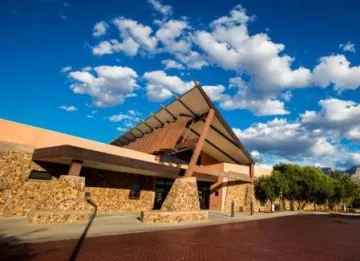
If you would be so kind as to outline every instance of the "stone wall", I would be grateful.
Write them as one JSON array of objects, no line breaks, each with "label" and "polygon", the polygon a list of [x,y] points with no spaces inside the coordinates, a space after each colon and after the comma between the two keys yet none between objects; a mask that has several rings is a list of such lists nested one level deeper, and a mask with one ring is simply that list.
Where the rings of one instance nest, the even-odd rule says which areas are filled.
[{"label": "stone wall", "polygon": [[[107,171],[86,169],[82,172],[86,179],[86,184],[85,191],[90,193],[90,198],[98,207],[98,212],[137,212],[151,210],[154,204],[155,192],[154,183],[155,179],[152,177]],[[129,196],[131,188],[134,183],[138,183],[141,189],[139,199],[130,199]]]},{"label": "stone wall", "polygon": [[161,208],[162,211],[200,211],[200,206],[197,187],[196,178],[194,177],[185,177],[181,178],[177,178],[173,184],[170,191],[167,196]]},{"label": "stone wall", "polygon": [[258,203],[255,199],[254,194],[254,189],[252,184],[238,181],[236,181],[229,179],[226,184],[227,188],[226,189],[225,201],[224,206],[224,211],[228,212],[231,211],[231,207],[232,201],[234,202],[235,210],[236,212],[249,211],[250,211],[250,205],[252,200],[254,204],[254,211],[258,211]]},{"label": "stone wall", "polygon": [[[9,204],[11,204],[12,199],[22,192],[24,184],[27,182],[31,170],[43,170],[40,166],[33,162],[32,161],[32,151],[18,151],[15,146],[12,151],[10,150],[4,150],[5,146],[1,146],[4,144],[0,144],[0,216],[18,215],[22,215],[25,213],[22,211],[8,212],[9,208]],[[26,188],[26,190],[32,191],[34,188]],[[8,145],[5,147],[8,149]]]},{"label": "stone wall", "polygon": [[175,212],[161,211],[145,211],[141,212],[141,219],[145,224],[158,223],[176,223],[190,221],[196,221],[207,220],[208,218],[208,211],[185,211],[181,212],[179,211]]},{"label": "stone wall", "polygon": [[[83,220],[87,213],[92,213],[93,208],[85,199],[85,192],[89,192],[92,202],[96,204],[98,208],[98,212],[119,212],[151,210],[153,206],[155,193],[154,190],[154,178],[139,175],[135,175],[106,171],[83,169],[82,173],[83,177],[54,175],[52,180],[45,181],[41,180],[28,180],[31,170],[44,170],[42,167],[32,161],[32,154],[31,150],[24,152],[8,146],[0,146],[3,150],[0,153],[0,216],[20,216],[29,215],[29,221],[34,222],[45,223],[58,222],[61,220],[70,222]],[[130,189],[134,182],[138,182],[142,185],[139,199],[129,199]],[[50,167],[52,172],[57,172],[63,174],[69,166],[45,166],[48,171]]]}]

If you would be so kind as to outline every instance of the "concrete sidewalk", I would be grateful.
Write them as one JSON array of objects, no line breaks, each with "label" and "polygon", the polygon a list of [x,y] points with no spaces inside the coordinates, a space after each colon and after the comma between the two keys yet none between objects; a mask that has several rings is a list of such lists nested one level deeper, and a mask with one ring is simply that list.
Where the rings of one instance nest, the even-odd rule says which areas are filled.
[{"label": "concrete sidewalk", "polygon": [[[205,221],[176,223],[170,224],[144,224],[139,221],[140,213],[120,213],[108,215],[98,215],[93,221],[86,234],[86,238],[110,235],[116,235],[134,233],[156,231],[205,226],[264,219],[293,215],[299,214],[296,212],[266,213],[256,213],[252,216],[248,213],[238,213],[232,218],[229,213],[211,211],[209,214],[209,220]],[[63,240],[68,239],[77,239],[81,237],[88,224],[63,224],[41,225],[27,224],[27,217],[12,217],[10,218],[0,218],[0,241],[9,241],[9,238],[15,238],[18,243],[42,242]]]}]

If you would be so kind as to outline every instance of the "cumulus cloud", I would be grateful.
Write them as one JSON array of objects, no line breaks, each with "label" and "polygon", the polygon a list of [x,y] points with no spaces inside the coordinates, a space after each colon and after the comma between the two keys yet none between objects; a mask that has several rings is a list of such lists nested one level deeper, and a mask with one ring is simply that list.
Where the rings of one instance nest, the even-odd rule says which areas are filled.
[{"label": "cumulus cloud", "polygon": [[98,55],[112,54],[113,52],[113,48],[112,44],[108,41],[102,41],[96,46],[92,49],[93,54]]},{"label": "cumulus cloud", "polygon": [[127,19],[123,17],[119,17],[115,19],[114,18],[113,23],[117,28],[120,32],[123,39],[123,41],[128,41],[137,43],[138,45],[142,47],[146,50],[150,52],[155,52],[158,43],[158,39],[153,36],[153,30],[150,26],[146,26],[136,21],[131,19]]},{"label": "cumulus cloud", "polygon": [[101,21],[97,23],[96,23],[93,29],[93,36],[96,37],[102,36],[105,35],[108,27],[107,23],[105,21]]},{"label": "cumulus cloud", "polygon": [[344,44],[340,44],[339,47],[343,52],[349,52],[356,53],[355,44],[351,43],[352,42],[348,42]]},{"label": "cumulus cloud", "polygon": [[234,129],[235,132],[241,141],[243,141],[250,150],[255,150],[261,153],[269,153],[293,160],[297,160],[309,157],[317,157],[331,155],[335,153],[335,147],[323,135],[319,135],[316,133],[307,131],[299,122],[290,123],[285,119],[281,119],[275,118],[275,119],[265,123],[257,123],[244,130]]},{"label": "cumulus cloud", "polygon": [[194,83],[190,81],[191,82],[186,82],[182,81],[179,77],[175,76],[168,76],[163,70],[157,70],[159,71],[146,72],[143,77],[147,82],[146,88],[147,90],[147,95],[150,101],[161,101],[169,98],[175,94],[181,94],[194,87]]},{"label": "cumulus cloud", "polygon": [[168,60],[163,60],[162,63],[165,67],[165,69],[177,69],[181,70],[185,68],[184,67],[181,63],[178,63],[177,61],[166,59]]},{"label": "cumulus cloud", "polygon": [[193,38],[195,42],[207,56],[210,62],[223,68],[232,70],[249,75],[250,79],[247,84],[247,88],[242,88],[240,93],[227,99],[227,108],[244,108],[250,100],[252,104],[259,104],[263,102],[270,110],[275,104],[276,108],[275,113],[280,114],[288,113],[283,107],[283,103],[274,98],[287,88],[298,88],[308,86],[311,82],[311,71],[305,67],[291,68],[294,58],[287,55],[281,55],[285,48],[283,44],[274,43],[267,34],[261,33],[250,35],[247,28],[247,23],[253,20],[241,6],[237,6],[231,11],[229,16],[224,16],[217,19],[211,23],[211,31],[196,31]]},{"label": "cumulus cloud", "polygon": [[[171,59],[162,60],[166,69],[184,69],[182,68],[200,69],[206,66],[217,66],[234,72],[237,76],[230,79],[229,86],[226,86],[216,99],[222,108],[231,110],[240,109],[248,109],[258,116],[267,115],[284,115],[290,113],[285,104],[292,98],[292,90],[296,88],[321,87],[334,87],[337,91],[348,90],[356,90],[360,85],[360,66],[351,66],[345,55],[337,54],[322,57],[312,70],[302,66],[294,66],[295,58],[286,53],[285,44],[274,42],[267,33],[259,33],[251,34],[248,29],[248,25],[255,20],[255,16],[249,15],[243,7],[239,5],[235,6],[229,13],[214,20],[206,27],[199,29],[189,24],[187,18],[177,19],[170,18],[171,7],[163,5],[158,0],[149,0],[151,5],[161,14],[170,16],[156,23],[157,29],[129,18],[121,17],[116,18],[111,22],[119,31],[119,39],[108,39],[99,43],[92,50],[95,55],[102,55],[122,52],[129,56],[144,55],[171,54]],[[159,100],[166,99],[176,92],[162,84],[154,84],[150,83],[147,87],[149,98]],[[355,46],[349,42],[340,46],[345,51],[355,51]],[[215,82],[214,86],[220,84]],[[166,78],[162,74],[162,79]]]},{"label": "cumulus cloud", "polygon": [[155,0],[148,0],[148,1],[153,8],[158,12],[165,16],[169,16],[172,15],[172,7],[168,5],[164,5],[160,3],[162,2]]},{"label": "cumulus cloud", "polygon": [[68,112],[73,112],[78,110],[75,106],[71,106],[61,105],[63,106],[59,106],[59,108]]},{"label": "cumulus cloud", "polygon": [[346,100],[333,99],[320,100],[318,104],[322,107],[320,112],[312,111],[307,111],[300,115],[302,125],[306,127],[311,130],[315,130],[319,132],[331,132],[332,136],[337,139],[340,139],[344,137],[355,140],[360,140],[360,105],[352,101]]},{"label": "cumulus cloud", "polygon": [[357,89],[360,85],[360,66],[355,66],[351,67],[350,63],[344,55],[336,54],[338,55],[332,55],[321,58],[319,64],[314,68],[313,73],[313,80],[316,85],[323,87],[327,87],[333,84],[335,89],[340,91],[342,90],[353,89],[351,90]]},{"label": "cumulus cloud", "polygon": [[126,98],[134,96],[134,92],[137,86],[138,86],[136,80],[138,77],[137,73],[132,69],[128,67],[114,66],[99,66],[93,68],[94,74],[87,71],[73,71],[68,74],[68,76],[73,82],[70,87],[73,92],[77,94],[87,94],[92,97],[94,106],[105,107],[114,106],[122,103]]}]

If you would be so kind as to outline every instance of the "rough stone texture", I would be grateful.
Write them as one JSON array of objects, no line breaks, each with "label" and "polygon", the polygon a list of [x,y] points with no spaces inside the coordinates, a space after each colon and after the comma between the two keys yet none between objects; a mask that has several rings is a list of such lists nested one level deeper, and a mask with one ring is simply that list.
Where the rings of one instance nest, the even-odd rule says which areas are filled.
[{"label": "rough stone texture", "polygon": [[259,203],[255,200],[254,193],[254,189],[252,184],[248,183],[241,182],[233,180],[229,180],[227,183],[227,188],[225,198],[224,211],[228,212],[231,211],[231,204],[233,200],[234,202],[235,208],[235,212],[250,211],[250,206],[252,200],[254,204],[254,211],[259,211],[258,204]]},{"label": "rough stone texture", "polygon": [[[84,174],[86,177],[86,184],[85,191],[90,193],[91,200],[98,206],[98,212],[137,212],[151,210],[154,204],[155,192],[153,184],[155,178],[140,175],[136,175],[123,173],[119,173],[108,171],[85,169]],[[140,184],[141,190],[139,199],[130,199],[129,196],[131,188],[134,183]]]},{"label": "rough stone texture", "polygon": [[181,212],[188,211],[200,211],[200,205],[198,195],[197,185],[195,177],[184,177],[182,178],[177,178],[173,184],[161,208],[162,211],[177,211]]},{"label": "rough stone texture", "polygon": [[28,214],[28,222],[32,224],[45,224],[66,223],[84,223],[88,221],[89,219],[89,212],[87,211],[33,211]]},{"label": "rough stone texture", "polygon": [[207,220],[208,218],[208,211],[180,211],[176,212],[158,211],[145,211],[141,212],[141,221],[147,224],[156,223],[176,223],[188,221],[196,221]]},{"label": "rough stone texture", "polygon": [[[43,170],[40,166],[33,162],[32,161],[32,153],[28,152],[15,151],[3,150],[4,148],[3,146],[1,151],[0,149],[0,216],[8,216],[8,214],[4,212],[7,208],[13,198],[17,196],[28,179],[31,170]],[[24,213],[21,211],[20,215]]]}]

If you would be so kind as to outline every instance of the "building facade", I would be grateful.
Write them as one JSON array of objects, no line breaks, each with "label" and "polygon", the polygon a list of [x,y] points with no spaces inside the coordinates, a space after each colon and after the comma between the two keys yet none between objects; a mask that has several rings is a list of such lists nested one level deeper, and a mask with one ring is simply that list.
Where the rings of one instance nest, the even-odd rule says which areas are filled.
[{"label": "building facade", "polygon": [[143,220],[153,222],[171,219],[174,214],[176,220],[197,220],[206,218],[205,210],[230,211],[231,203],[235,202],[235,211],[249,211],[251,201],[255,204],[253,186],[256,169],[250,155],[217,110],[201,87],[197,85],[195,87],[155,113],[110,143],[106,144],[0,119],[0,216],[28,215],[29,222],[38,223],[79,222],[87,219],[90,213],[143,212]]}]

